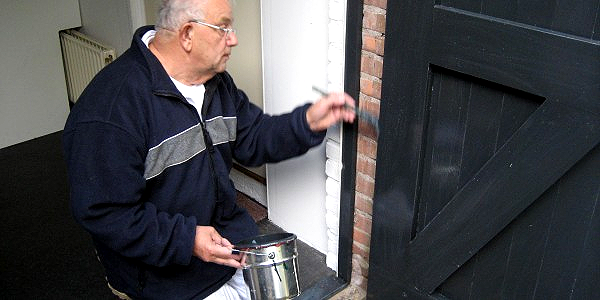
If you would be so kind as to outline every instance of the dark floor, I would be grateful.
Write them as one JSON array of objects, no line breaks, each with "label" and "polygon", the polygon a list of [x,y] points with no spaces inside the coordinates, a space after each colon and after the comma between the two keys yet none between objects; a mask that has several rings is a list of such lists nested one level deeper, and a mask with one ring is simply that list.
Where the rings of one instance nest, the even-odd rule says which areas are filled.
[{"label": "dark floor", "polygon": [[[101,264],[96,260],[90,237],[74,221],[70,213],[66,180],[66,170],[62,156],[61,141],[61,133],[57,132],[31,141],[0,149],[0,235],[3,241],[0,250],[0,299],[115,299],[106,287]],[[324,255],[301,242],[297,240],[299,284],[302,292],[312,286],[323,277],[334,273],[326,267]],[[282,230],[269,221],[265,209],[241,193],[237,199],[254,217],[263,233],[277,232]]]},{"label": "dark floor", "polygon": [[106,285],[102,268],[95,256],[90,237],[74,220],[70,213],[68,194],[66,168],[63,160],[60,133],[56,133],[10,147],[0,149],[0,235],[3,241],[0,250],[0,282],[1,298],[6,299],[113,299]]}]

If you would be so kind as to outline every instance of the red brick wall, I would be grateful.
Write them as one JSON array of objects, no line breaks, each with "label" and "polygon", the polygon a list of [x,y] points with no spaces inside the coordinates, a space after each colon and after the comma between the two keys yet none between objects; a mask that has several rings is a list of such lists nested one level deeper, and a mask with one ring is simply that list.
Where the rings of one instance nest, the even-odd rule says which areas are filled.
[{"label": "red brick wall", "polygon": [[[367,287],[370,243],[372,220],[372,211],[374,190],[377,149],[377,136],[375,130],[363,122],[359,122],[357,153],[356,188],[353,241],[352,278],[352,284],[366,291]],[[359,106],[375,115],[379,115],[381,92],[381,83],[383,64],[387,0],[364,0],[361,67]]]}]

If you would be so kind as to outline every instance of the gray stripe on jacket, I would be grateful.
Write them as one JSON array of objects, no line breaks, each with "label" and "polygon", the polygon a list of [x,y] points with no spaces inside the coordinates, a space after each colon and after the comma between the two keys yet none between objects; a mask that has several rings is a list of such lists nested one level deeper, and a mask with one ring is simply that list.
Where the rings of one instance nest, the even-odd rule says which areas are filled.
[{"label": "gray stripe on jacket", "polygon": [[[200,122],[199,123],[173,136],[166,139],[157,145],[149,149],[145,162],[145,167],[144,178],[148,180],[159,175],[168,168],[185,162],[192,158],[206,149],[206,146]],[[236,137],[237,118],[233,117],[216,117],[205,122],[207,130],[212,140],[214,145],[235,141]]]}]

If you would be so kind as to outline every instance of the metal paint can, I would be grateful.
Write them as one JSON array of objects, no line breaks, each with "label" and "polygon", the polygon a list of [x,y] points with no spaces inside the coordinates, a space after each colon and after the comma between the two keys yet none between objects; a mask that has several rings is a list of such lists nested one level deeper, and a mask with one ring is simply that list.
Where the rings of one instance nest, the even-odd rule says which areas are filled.
[{"label": "metal paint can", "polygon": [[290,299],[298,296],[300,293],[297,274],[297,260],[296,235],[289,233],[277,233],[273,234],[260,235],[240,242],[235,246],[235,250],[239,250],[242,255],[243,273],[244,279],[250,291],[251,296],[253,300],[270,299]]}]

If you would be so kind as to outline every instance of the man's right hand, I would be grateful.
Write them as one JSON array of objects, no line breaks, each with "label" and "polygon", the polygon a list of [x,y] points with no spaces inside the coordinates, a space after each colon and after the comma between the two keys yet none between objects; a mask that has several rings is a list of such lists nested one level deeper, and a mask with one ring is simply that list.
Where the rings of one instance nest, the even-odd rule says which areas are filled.
[{"label": "man's right hand", "polygon": [[240,262],[241,255],[237,254],[232,254],[233,245],[228,240],[224,238],[211,226],[197,226],[193,254],[206,262],[210,262],[228,266],[240,269],[242,266]]}]

